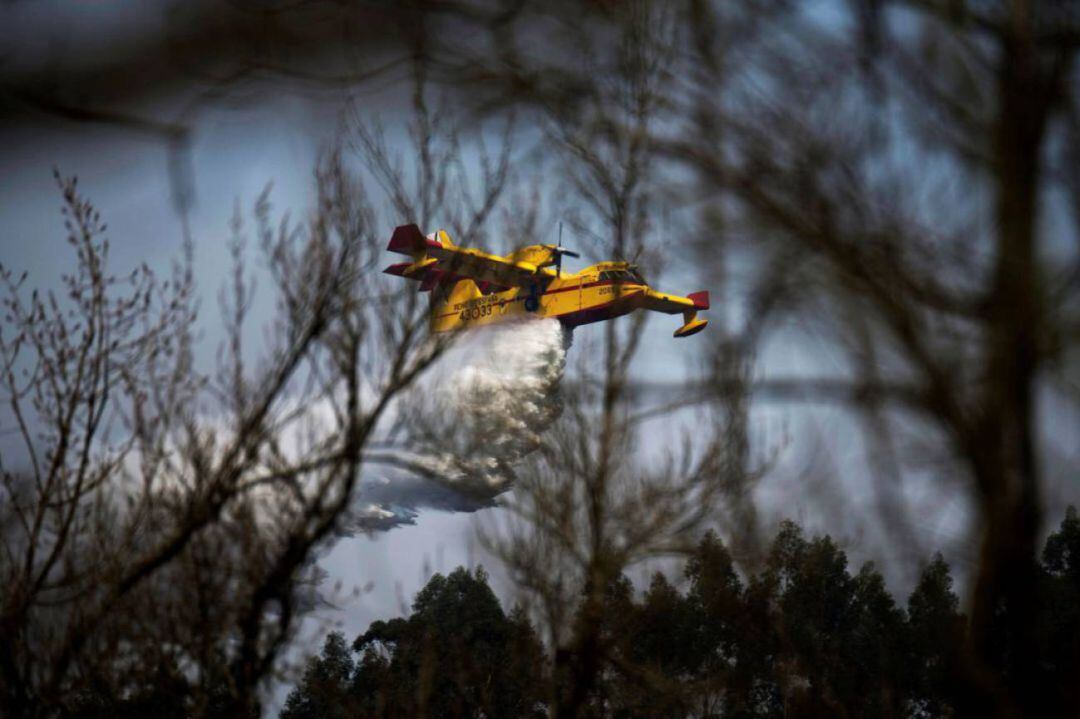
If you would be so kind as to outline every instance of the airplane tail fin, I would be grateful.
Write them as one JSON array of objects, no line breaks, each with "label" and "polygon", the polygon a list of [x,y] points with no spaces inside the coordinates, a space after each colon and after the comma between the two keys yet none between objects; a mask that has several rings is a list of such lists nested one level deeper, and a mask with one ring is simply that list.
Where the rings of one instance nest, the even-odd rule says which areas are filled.
[{"label": "airplane tail fin", "polygon": [[416,224],[409,224],[396,227],[387,247],[388,251],[409,255],[415,255],[426,251],[426,239]]},{"label": "airplane tail fin", "polygon": [[448,234],[441,230],[433,235],[425,237],[415,223],[396,227],[387,247],[388,251],[409,255],[413,262],[393,264],[385,269],[385,273],[421,281],[421,289],[425,291],[430,289],[442,273],[432,274],[438,272],[435,267],[439,259],[429,256],[429,250],[435,248],[453,247]]},{"label": "airplane tail fin", "polygon": [[693,308],[683,310],[684,324],[674,332],[674,337],[686,337],[691,336],[703,330],[708,323],[707,319],[697,317],[698,310],[706,310],[710,308],[709,294],[706,290],[689,294],[688,297],[693,303]]},{"label": "airplane tail fin", "polygon": [[444,248],[455,247],[449,236],[445,231],[441,230],[425,237],[416,224],[408,224],[396,227],[387,247],[388,251],[409,255],[416,258],[427,253],[429,248]]}]

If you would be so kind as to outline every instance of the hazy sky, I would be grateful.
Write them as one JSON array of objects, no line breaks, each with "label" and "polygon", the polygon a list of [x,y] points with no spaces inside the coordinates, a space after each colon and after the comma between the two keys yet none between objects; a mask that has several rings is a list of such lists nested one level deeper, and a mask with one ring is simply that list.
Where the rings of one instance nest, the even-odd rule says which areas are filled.
[{"label": "hazy sky", "polygon": [[[169,148],[159,139],[114,128],[29,117],[0,126],[0,261],[7,267],[28,269],[32,286],[55,286],[61,273],[71,266],[52,169],[79,176],[81,189],[95,202],[109,225],[113,269],[121,274],[142,260],[163,271],[179,250],[182,234],[169,172]],[[274,207],[301,215],[311,199],[311,171],[320,148],[331,139],[338,120],[336,106],[287,96],[237,109],[208,109],[198,116],[187,156],[195,199],[189,211],[204,318],[215,315],[217,292],[228,270],[226,243],[235,202],[248,209],[257,194],[272,180]],[[859,484],[860,473],[842,470],[864,466],[864,448],[841,409],[813,409],[756,409],[754,427],[761,444],[785,446],[776,471],[759,494],[771,517],[793,516],[812,528],[848,537],[872,530],[856,514],[872,517],[873,500]],[[483,559],[472,537],[473,515],[424,512],[415,525],[372,537],[343,539],[319,561],[330,574],[329,586],[340,580],[345,587],[373,585],[358,598],[341,603],[341,610],[317,612],[325,622],[340,622],[347,636],[354,636],[372,620],[398,614],[432,571],[445,571]],[[7,48],[5,61],[33,65],[75,50],[96,48],[111,33],[154,32],[160,25],[162,4],[16,2],[0,6],[0,46]],[[660,381],[682,377],[705,335],[683,341],[670,340],[677,319],[663,316],[648,320],[643,355],[635,370],[640,376]],[[818,370],[843,372],[835,349],[796,326],[788,328],[758,357],[771,373],[789,374]],[[943,545],[953,542],[968,520],[964,501],[943,498],[930,482],[932,467],[922,479],[914,472],[904,497],[924,517],[922,530]],[[1052,480],[1062,499],[1077,497],[1076,484],[1063,475],[1075,464],[1080,432],[1073,414],[1047,440],[1064,459]],[[677,268],[663,286],[676,292],[709,289],[709,280]],[[204,364],[213,360],[219,329],[208,322],[200,349]],[[830,491],[841,493],[845,517],[821,511]],[[596,328],[583,328],[570,353],[588,352],[588,334]],[[661,443],[667,439],[662,426],[649,427],[644,442]],[[388,91],[371,104],[390,112],[395,92]],[[506,598],[508,590],[489,560],[499,590]],[[943,546],[962,560],[967,546]],[[307,625],[307,633],[320,643],[319,627]],[[1053,412],[1054,397],[1046,397],[1043,411]],[[394,223],[386,221],[387,238]]]},{"label": "hazy sky", "polygon": [[[169,172],[169,148],[161,140],[114,128],[45,119],[40,122],[0,126],[0,160],[4,169],[0,189],[0,264],[29,271],[29,285],[54,288],[73,264],[59,211],[60,200],[52,170],[79,176],[80,188],[95,203],[109,226],[110,267],[120,275],[142,261],[163,273],[180,250],[182,233]],[[246,211],[268,182],[273,182],[272,200],[276,209],[300,216],[311,202],[312,168],[319,151],[334,136],[337,108],[294,98],[287,98],[239,110],[213,109],[203,113],[196,125],[188,157],[195,196],[188,217],[195,242],[197,281],[201,295],[203,339],[197,350],[204,369],[210,369],[221,334],[215,322],[218,289],[227,276],[229,223],[236,202]],[[316,613],[320,623],[308,622],[303,632],[316,646],[321,643],[324,625],[339,623],[349,637],[363,630],[371,620],[397,615],[432,573],[483,561],[473,539],[474,515],[423,511],[416,524],[375,536],[343,539],[319,561],[330,574],[327,587],[343,582],[341,611],[323,610]],[[651,377],[667,377],[684,372],[681,354],[688,346],[670,341],[678,318],[662,317],[649,323],[644,368]],[[348,596],[353,586],[364,588],[359,598]],[[500,572],[488,561],[497,582]],[[568,259],[567,270],[580,265]]]},{"label": "hazy sky", "polygon": [[[144,260],[163,272],[179,250],[182,236],[169,170],[169,149],[163,141],[114,128],[48,119],[0,128],[0,153],[4,169],[0,195],[0,263],[30,270],[30,284],[50,287],[70,265],[52,170],[79,175],[81,188],[95,202],[109,225],[113,269],[120,273]],[[311,171],[320,148],[332,139],[337,122],[337,107],[288,96],[239,109],[210,109],[199,115],[187,158],[195,197],[188,216],[196,247],[197,280],[202,296],[204,338],[199,348],[204,368],[211,369],[219,331],[212,320],[216,312],[218,288],[227,276],[229,223],[236,202],[246,210],[268,182],[273,182],[272,202],[278,210],[292,209],[294,218],[304,212],[311,198]],[[468,559],[469,516],[423,515],[416,526],[398,530],[373,542],[366,539],[350,540],[331,554],[328,565],[350,582],[375,582],[377,589],[348,612],[350,630],[398,603],[398,586],[407,598],[419,587],[424,564],[450,569]],[[647,321],[642,356],[635,369],[639,376],[661,382],[679,379],[697,359],[707,334],[675,342],[670,338],[678,318],[655,316]],[[802,502],[800,485],[807,467],[816,467],[821,457],[806,457],[799,447],[787,446],[787,478],[766,488],[765,494],[780,512],[814,524],[814,506]],[[834,434],[840,412],[826,408],[812,413],[762,410],[759,425],[776,440],[782,423],[793,436]],[[830,347],[809,337],[794,353],[785,348],[770,352],[772,370],[785,373],[838,369]],[[676,262],[661,286],[674,291],[713,289],[715,313],[721,312],[710,278],[695,278]],[[581,328],[571,352],[577,359],[589,349],[588,334],[598,331],[596,326]],[[858,446],[842,444],[831,451],[829,461],[847,463]],[[367,104],[392,114],[395,93],[390,90]],[[661,442],[660,426],[647,428],[645,441]],[[349,556],[364,556],[364,564],[350,563]],[[678,260],[678,246],[673,242],[668,248]],[[568,270],[581,264],[568,259]],[[393,224],[386,220],[387,237]],[[572,235],[563,241],[573,247]]]},{"label": "hazy sky", "polygon": [[[143,260],[164,272],[180,247],[182,232],[170,198],[166,148],[157,142],[132,138],[123,132],[57,124],[52,128],[10,129],[0,134],[0,151],[4,170],[0,193],[0,260],[5,266],[28,269],[32,286],[52,286],[73,265],[59,212],[60,200],[52,175],[52,167],[80,177],[80,187],[95,201],[109,226],[112,268],[119,273]],[[269,181],[273,180],[275,207],[303,209],[310,197],[311,167],[323,137],[311,127],[309,110],[298,103],[282,102],[276,108],[249,112],[212,112],[199,125],[191,152],[197,198],[190,217],[196,244],[197,279],[202,296],[204,339],[200,346],[203,362],[211,361],[217,344],[213,322],[217,291],[224,278],[229,259],[225,247],[235,200],[248,206]],[[343,540],[320,562],[329,572],[328,588],[340,580],[344,585],[342,612],[318,612],[327,622],[339,622],[350,637],[363,630],[371,620],[397,615],[433,571],[445,571],[472,562],[470,516],[425,512],[416,523],[373,538],[357,537]],[[316,646],[321,643],[321,625],[304,628]],[[358,599],[347,596],[350,588],[370,585]]]}]

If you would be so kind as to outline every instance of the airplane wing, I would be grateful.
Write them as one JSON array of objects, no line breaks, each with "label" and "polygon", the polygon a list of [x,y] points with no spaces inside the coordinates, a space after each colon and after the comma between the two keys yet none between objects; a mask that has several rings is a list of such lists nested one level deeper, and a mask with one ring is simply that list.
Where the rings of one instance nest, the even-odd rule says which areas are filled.
[{"label": "airplane wing", "polygon": [[692,293],[685,297],[659,292],[648,288],[642,304],[644,309],[671,314],[683,313],[684,324],[674,332],[674,337],[686,337],[701,331],[707,325],[708,319],[697,319],[697,311],[710,309],[709,292],[703,291]]},{"label": "airplane wing", "polygon": [[642,306],[644,309],[671,314],[683,312],[709,309],[709,295],[707,291],[695,292],[685,297],[664,293],[649,289]]},{"label": "airplane wing", "polygon": [[448,234],[441,230],[432,237],[425,237],[415,224],[396,227],[387,250],[413,256],[414,262],[394,265],[386,269],[388,273],[422,280],[428,285],[430,273],[438,272],[445,276],[466,277],[500,287],[526,286],[555,276],[555,272],[547,267],[541,267],[525,260],[503,257],[474,249],[459,247],[453,244]]}]

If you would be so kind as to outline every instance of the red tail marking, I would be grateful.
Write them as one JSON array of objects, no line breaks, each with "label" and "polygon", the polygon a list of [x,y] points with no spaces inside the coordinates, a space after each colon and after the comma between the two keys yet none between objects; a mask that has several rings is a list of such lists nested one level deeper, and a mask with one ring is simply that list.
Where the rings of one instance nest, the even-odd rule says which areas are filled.
[{"label": "red tail marking", "polygon": [[700,291],[698,292],[691,293],[687,296],[694,304],[695,309],[706,310],[710,307],[709,291]]},{"label": "red tail marking", "polygon": [[[416,224],[407,224],[395,228],[388,246],[388,251],[411,255],[421,252],[430,244]],[[441,243],[433,242],[434,246],[441,247]]]}]

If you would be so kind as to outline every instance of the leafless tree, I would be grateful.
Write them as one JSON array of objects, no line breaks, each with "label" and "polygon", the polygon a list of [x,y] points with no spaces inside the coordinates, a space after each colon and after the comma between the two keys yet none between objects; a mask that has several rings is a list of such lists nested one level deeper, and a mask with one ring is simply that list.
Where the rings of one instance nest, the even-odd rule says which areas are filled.
[{"label": "leafless tree", "polygon": [[[818,379],[771,377],[750,384],[751,398],[836,402],[851,408],[853,425],[868,451],[883,536],[917,556],[926,552],[903,496],[907,476],[932,464],[936,491],[968,500],[977,519],[970,539],[980,547],[969,593],[970,644],[954,675],[969,710],[1014,715],[1038,714],[1045,696],[1035,677],[1039,651],[1031,623],[1036,550],[1048,502],[1056,501],[1046,477],[1068,470],[1046,452],[1058,412],[1075,418],[1076,280],[1076,178],[1077,12],[1070,3],[896,1],[811,9],[787,2],[678,3],[668,68],[653,103],[660,115],[644,132],[659,180],[701,210],[698,258],[722,276],[742,276],[723,295],[741,308],[743,321],[720,332],[716,356],[750,358],[795,317],[848,361],[843,373]],[[590,8],[522,3],[511,13],[490,16],[494,53],[458,52],[446,61],[464,81],[484,80],[486,102],[533,107],[560,117],[565,128],[588,122],[595,98],[617,83],[619,65],[594,62],[619,48],[626,19],[649,2]],[[713,390],[735,386],[721,374],[661,406],[717,401]],[[992,634],[996,613],[1007,611],[1006,637]],[[615,124],[629,142],[641,138],[630,121]],[[1002,640],[1007,645],[1008,669],[995,658]],[[609,355],[608,377],[620,376]]]},{"label": "leafless tree", "polygon": [[[912,543],[915,538],[901,496],[904,468],[913,458],[895,438],[914,422],[929,432],[948,465],[940,481],[943,492],[966,491],[978,515],[979,558],[971,592],[970,647],[955,679],[966,688],[971,711],[1017,715],[1038,714],[1047,694],[1034,677],[1038,659],[1030,591],[1045,504],[1045,469],[1040,443],[1051,430],[1037,397],[1068,392],[1068,353],[1074,349],[1076,248],[1075,199],[1069,157],[1075,150],[1077,15],[1069,6],[1014,3],[854,3],[850,34],[796,12],[775,16],[757,44],[733,58],[724,45],[726,16],[719,8],[700,6],[692,31],[695,66],[703,70],[694,86],[695,130],[672,142],[673,152],[701,172],[703,185],[717,189],[733,220],[750,230],[764,283],[827,320],[816,324],[850,359],[850,380],[835,385],[837,400],[850,403],[873,455],[883,525],[895,542]],[[1007,607],[1007,640],[991,635],[996,613]],[[994,660],[998,640],[1008,643],[1009,669]],[[715,86],[731,88],[717,100]]]},{"label": "leafless tree", "polygon": [[[1055,411],[1076,416],[1078,148],[1076,49],[1078,20],[1072,3],[887,1],[808,6],[776,0],[654,2],[478,2],[413,5],[393,46],[458,87],[479,115],[512,107],[544,125],[546,141],[566,159],[566,183],[581,200],[572,227],[600,253],[632,258],[651,249],[660,201],[680,200],[699,216],[695,258],[723,281],[722,297],[738,309],[729,321],[714,321],[707,378],[685,390],[653,381],[651,390],[669,395],[650,409],[630,406],[645,386],[628,372],[638,348],[635,321],[605,328],[599,376],[569,386],[564,422],[522,477],[513,508],[519,519],[498,547],[515,577],[543,600],[569,691],[555,703],[565,715],[578,711],[605,657],[592,613],[605,581],[639,558],[673,548],[703,522],[673,487],[709,487],[707,499],[727,498],[718,515],[749,558],[757,535],[744,408],[753,400],[835,402],[852,409],[852,421],[871,457],[879,524],[889,542],[923,553],[902,493],[909,473],[933,462],[932,482],[942,495],[967,498],[978,521],[970,539],[980,547],[969,593],[970,646],[954,670],[969,712],[1036,715],[1041,708],[1029,607],[1034,555],[1045,510],[1055,499],[1047,476],[1070,471],[1047,452]],[[818,379],[770,377],[747,383],[752,358],[794,317],[848,362],[842,373]],[[696,406],[720,419],[702,445],[686,449],[690,462],[640,470],[628,457],[642,420]],[[135,445],[130,453],[156,472],[174,446],[198,448],[210,440],[178,419],[156,420],[156,409],[143,420],[169,427],[157,449]],[[54,462],[45,453],[7,476],[11,507],[25,507]],[[3,93],[32,108],[95,119],[45,93],[35,78],[15,79]],[[249,406],[289,355],[290,345],[277,349],[264,376],[216,386],[237,407]],[[245,422],[233,420],[234,429],[199,455],[207,494]],[[161,312],[162,329],[130,330],[132,343],[153,346],[191,324],[184,313]],[[383,177],[397,172],[386,143],[372,130],[356,137]],[[153,406],[186,407],[203,391],[162,381],[146,387],[167,394]],[[1006,606],[1009,674],[995,664],[991,620]],[[257,52],[239,64],[234,77],[278,77],[279,63]],[[285,320],[283,336],[321,349],[341,316],[309,333]],[[297,317],[295,307],[318,306],[319,284],[285,296],[282,318]],[[425,217],[441,195],[440,184],[423,182],[424,197],[395,203]],[[272,41],[291,12],[311,13],[314,3],[266,10]],[[8,359],[9,394],[29,402],[18,374],[27,363]],[[286,252],[280,262],[320,278],[317,260]],[[51,316],[48,300],[15,306],[15,317]],[[454,221],[465,234],[485,225],[486,210]],[[17,431],[37,443],[35,423],[13,416]],[[393,344],[414,337],[393,327],[375,333]],[[278,449],[257,461],[287,467],[287,451]],[[129,350],[143,364],[165,352]],[[23,539],[10,555],[23,558],[34,541]],[[31,346],[5,336],[6,353]],[[33,513],[25,513],[25,537],[35,536]],[[242,317],[245,290],[229,305]],[[333,416],[339,424],[351,416],[347,406]],[[54,366],[79,355],[67,348]],[[225,71],[219,87],[236,87]],[[22,527],[12,514],[3,527]]]},{"label": "leafless tree", "polygon": [[[603,324],[573,348],[580,358],[568,373],[561,398],[563,414],[519,472],[505,520],[483,529],[484,545],[502,561],[510,577],[537,609],[553,652],[551,714],[557,717],[585,716],[604,674],[614,671],[644,676],[644,669],[627,665],[609,645],[607,592],[623,573],[648,561],[679,556],[693,546],[703,528],[714,521],[722,498],[751,480],[744,453],[746,407],[734,381],[726,383],[730,401],[703,408],[696,416],[667,414],[664,420],[694,425],[694,432],[671,437],[671,448],[648,458],[640,445],[644,436],[662,431],[660,418],[640,415],[632,370],[641,345],[643,313]],[[566,211],[579,242],[597,259],[614,257],[632,260],[658,257],[664,229],[658,221],[666,203],[652,137],[662,117],[663,87],[670,80],[676,15],[660,7],[638,2],[614,23],[612,46],[598,49],[588,28],[578,28],[572,38],[573,60],[602,80],[589,87],[589,95],[571,108],[555,104],[544,108],[548,140],[563,159],[559,170],[574,199]]]},{"label": "leafless tree", "polygon": [[[267,192],[255,203],[253,232],[236,216],[231,247],[235,266],[219,306],[225,334],[216,372],[204,375],[195,364],[196,297],[192,243],[167,280],[143,266],[125,278],[110,274],[105,224],[72,179],[60,179],[66,225],[77,263],[59,292],[26,292],[25,277],[3,269],[5,322],[0,333],[5,433],[21,443],[3,456],[0,510],[0,697],[10,716],[53,715],[117,701],[139,702],[167,693],[193,715],[250,713],[257,704],[256,691],[294,635],[297,617],[310,608],[319,575],[311,560],[348,514],[364,467],[380,458],[369,454],[377,426],[397,397],[440,355],[449,340],[428,337],[426,304],[413,288],[400,289],[379,273],[387,231],[377,223],[373,197],[341,151],[328,153],[316,170],[316,204],[306,221],[275,220]],[[407,212],[439,213],[476,204],[475,225],[494,207],[507,181],[505,162],[470,199],[447,181],[451,163],[462,163],[456,136],[435,137],[418,83],[415,172],[387,164],[373,133],[360,149],[360,167],[387,184],[391,224]],[[249,233],[262,251],[275,304],[263,355],[254,363],[249,348],[256,275],[246,267]]]}]

